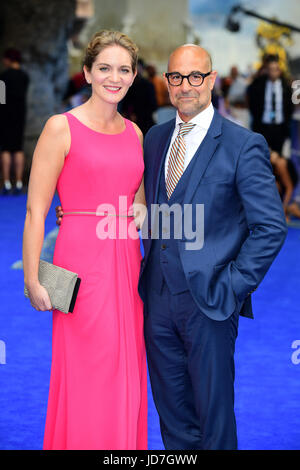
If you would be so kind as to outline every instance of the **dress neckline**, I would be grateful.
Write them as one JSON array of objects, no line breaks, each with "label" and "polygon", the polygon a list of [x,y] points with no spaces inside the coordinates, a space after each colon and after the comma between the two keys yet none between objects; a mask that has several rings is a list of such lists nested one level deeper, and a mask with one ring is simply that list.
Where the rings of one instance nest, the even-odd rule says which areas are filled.
[{"label": "dress neckline", "polygon": [[72,116],[72,117],[76,119],[77,123],[78,121],[82,126],[95,133],[101,135],[109,136],[113,136],[122,135],[127,129],[127,120],[123,117],[122,117],[125,124],[125,129],[122,131],[118,133],[110,134],[97,131],[93,129],[86,125],[70,112],[67,112],[63,114],[67,114]]}]

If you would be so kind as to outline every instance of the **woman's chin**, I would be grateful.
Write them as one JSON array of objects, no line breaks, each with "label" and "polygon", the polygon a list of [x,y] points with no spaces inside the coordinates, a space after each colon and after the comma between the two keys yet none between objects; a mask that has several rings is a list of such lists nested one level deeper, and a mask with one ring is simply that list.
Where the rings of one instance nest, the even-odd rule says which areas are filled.
[{"label": "woman's chin", "polygon": [[115,93],[110,92],[108,91],[103,94],[101,94],[100,98],[105,102],[111,104],[117,104],[123,99],[126,94],[126,91],[120,90],[119,92]]}]

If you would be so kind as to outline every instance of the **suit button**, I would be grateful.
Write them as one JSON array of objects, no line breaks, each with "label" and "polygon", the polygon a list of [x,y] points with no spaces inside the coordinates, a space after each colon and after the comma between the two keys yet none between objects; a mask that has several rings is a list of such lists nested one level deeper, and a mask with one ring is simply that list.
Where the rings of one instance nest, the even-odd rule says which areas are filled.
[{"label": "suit button", "polygon": [[162,244],[161,247],[162,250],[165,250],[166,249],[166,245],[164,244]]}]

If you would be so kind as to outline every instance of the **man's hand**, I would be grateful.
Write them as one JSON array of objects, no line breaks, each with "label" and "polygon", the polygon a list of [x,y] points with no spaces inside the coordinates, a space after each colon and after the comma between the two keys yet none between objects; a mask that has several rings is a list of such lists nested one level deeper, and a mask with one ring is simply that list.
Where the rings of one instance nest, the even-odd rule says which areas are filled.
[{"label": "man's hand", "polygon": [[60,206],[56,206],[55,211],[56,209],[56,219],[57,217],[56,223],[59,227],[61,224],[62,219],[63,215],[62,207]]}]

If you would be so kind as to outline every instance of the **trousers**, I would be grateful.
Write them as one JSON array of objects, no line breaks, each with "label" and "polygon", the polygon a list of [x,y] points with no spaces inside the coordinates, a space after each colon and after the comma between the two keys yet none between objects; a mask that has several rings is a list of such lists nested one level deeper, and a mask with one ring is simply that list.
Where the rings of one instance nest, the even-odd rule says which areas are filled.
[{"label": "trousers", "polygon": [[224,321],[216,321],[209,318],[199,310],[189,290],[172,296],[165,281],[160,294],[149,286],[147,297],[147,306],[144,324],[148,367],[154,402],[158,412],[163,443],[167,450],[172,449],[182,450],[193,449],[214,450],[237,449],[237,434],[234,407],[234,379],[235,373],[234,358],[235,342],[237,337],[239,316],[236,312]]}]

